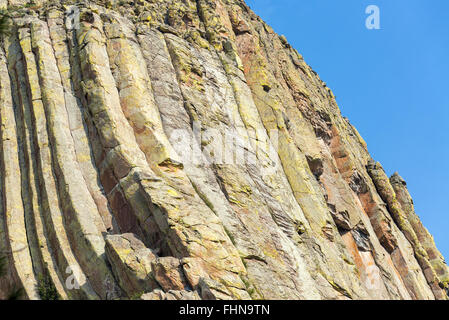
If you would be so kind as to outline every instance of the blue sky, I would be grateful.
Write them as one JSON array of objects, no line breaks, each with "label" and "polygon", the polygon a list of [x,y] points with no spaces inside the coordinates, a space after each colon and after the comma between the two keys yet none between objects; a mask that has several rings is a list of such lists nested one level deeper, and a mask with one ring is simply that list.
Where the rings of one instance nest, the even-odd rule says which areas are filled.
[{"label": "blue sky", "polygon": [[[284,35],[333,91],[342,112],[357,128],[367,143],[370,152],[375,160],[380,161],[389,175],[397,171],[407,181],[409,190],[414,200],[416,210],[425,225],[434,236],[438,247],[449,262],[449,122],[449,0],[341,0],[246,0],[247,4],[279,33]],[[377,5],[380,10],[380,30],[368,30],[365,26],[367,5]]]}]

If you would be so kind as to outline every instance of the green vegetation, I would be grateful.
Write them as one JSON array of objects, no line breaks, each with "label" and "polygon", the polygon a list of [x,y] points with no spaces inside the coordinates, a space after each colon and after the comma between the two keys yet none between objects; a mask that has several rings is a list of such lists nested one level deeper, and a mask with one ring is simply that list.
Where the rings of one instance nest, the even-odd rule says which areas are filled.
[{"label": "green vegetation", "polygon": [[141,300],[141,296],[145,293],[142,291],[140,292],[134,293],[130,298],[130,300]]},{"label": "green vegetation", "polygon": [[236,244],[234,236],[233,237],[232,233],[228,232],[230,231],[228,230],[224,227],[224,229],[225,233],[226,233],[233,244],[234,245]]},{"label": "green vegetation", "polygon": [[6,257],[2,256],[0,256],[0,277],[3,277],[6,273],[6,266],[7,262]]},{"label": "green vegetation", "polygon": [[26,8],[32,8],[36,6],[36,5],[35,1],[31,1],[27,3],[23,6]]},{"label": "green vegetation", "polygon": [[11,291],[6,299],[8,300],[20,300],[24,293],[24,289],[22,288],[16,288],[12,290]]},{"label": "green vegetation", "polygon": [[[19,300],[24,294],[24,290],[22,287],[18,288],[16,287],[11,290],[7,295],[6,299],[9,300]],[[6,256],[0,256],[0,278],[7,275],[7,260]]]},{"label": "green vegetation", "polygon": [[240,276],[240,277],[246,288],[246,290],[252,299],[257,300],[263,299],[261,298],[263,297],[260,293],[249,281],[249,279],[244,276]]},{"label": "green vegetation", "polygon": [[200,191],[199,190],[197,186],[192,182],[192,185],[195,191],[198,195],[209,208],[215,213],[215,209],[211,201]]},{"label": "green vegetation", "polygon": [[10,33],[10,24],[9,22],[10,16],[6,10],[0,10],[0,37],[3,38],[4,36],[8,36]]},{"label": "green vegetation", "polygon": [[39,275],[38,280],[38,291],[39,295],[42,300],[60,300],[60,297],[54,284],[50,277],[47,275]]}]

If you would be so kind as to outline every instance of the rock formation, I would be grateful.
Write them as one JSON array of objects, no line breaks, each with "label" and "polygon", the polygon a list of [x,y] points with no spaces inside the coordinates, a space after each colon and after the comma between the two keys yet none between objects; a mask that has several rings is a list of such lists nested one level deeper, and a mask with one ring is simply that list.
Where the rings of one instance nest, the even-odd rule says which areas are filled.
[{"label": "rock formation", "polygon": [[0,52],[0,195],[0,298],[49,299],[448,299],[449,270],[429,233],[420,222],[403,179],[395,173],[389,180],[380,164],[373,162],[361,137],[339,110],[332,91],[304,61],[301,55],[250,10],[243,0],[104,0],[90,1],[0,0],[8,27],[3,29]]}]

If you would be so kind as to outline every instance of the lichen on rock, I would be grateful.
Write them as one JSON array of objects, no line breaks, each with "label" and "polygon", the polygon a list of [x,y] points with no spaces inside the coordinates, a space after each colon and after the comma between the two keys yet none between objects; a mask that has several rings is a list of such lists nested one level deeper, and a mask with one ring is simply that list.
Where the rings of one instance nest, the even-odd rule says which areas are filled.
[{"label": "lichen on rock", "polygon": [[332,92],[290,44],[252,12],[243,0],[46,1],[2,0],[0,7],[7,15],[8,31],[1,35],[0,52],[0,300],[12,295],[25,299],[131,299],[154,300],[275,299],[448,299],[449,270],[432,237],[419,219],[404,180],[397,173],[389,179],[380,165],[372,160],[362,137],[340,112]]}]

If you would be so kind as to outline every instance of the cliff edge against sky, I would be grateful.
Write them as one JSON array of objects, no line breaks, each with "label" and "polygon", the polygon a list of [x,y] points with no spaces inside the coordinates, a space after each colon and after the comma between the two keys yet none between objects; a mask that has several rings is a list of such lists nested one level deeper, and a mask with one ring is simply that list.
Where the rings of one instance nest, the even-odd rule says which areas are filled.
[{"label": "cliff edge against sky", "polygon": [[339,110],[332,91],[304,61],[301,55],[239,0],[1,1],[9,25],[2,37],[0,53],[0,194],[0,299],[16,296],[25,299],[376,299],[448,299],[449,270],[430,235],[415,212],[405,181],[396,173],[389,179],[380,164],[372,160],[363,139]]}]

